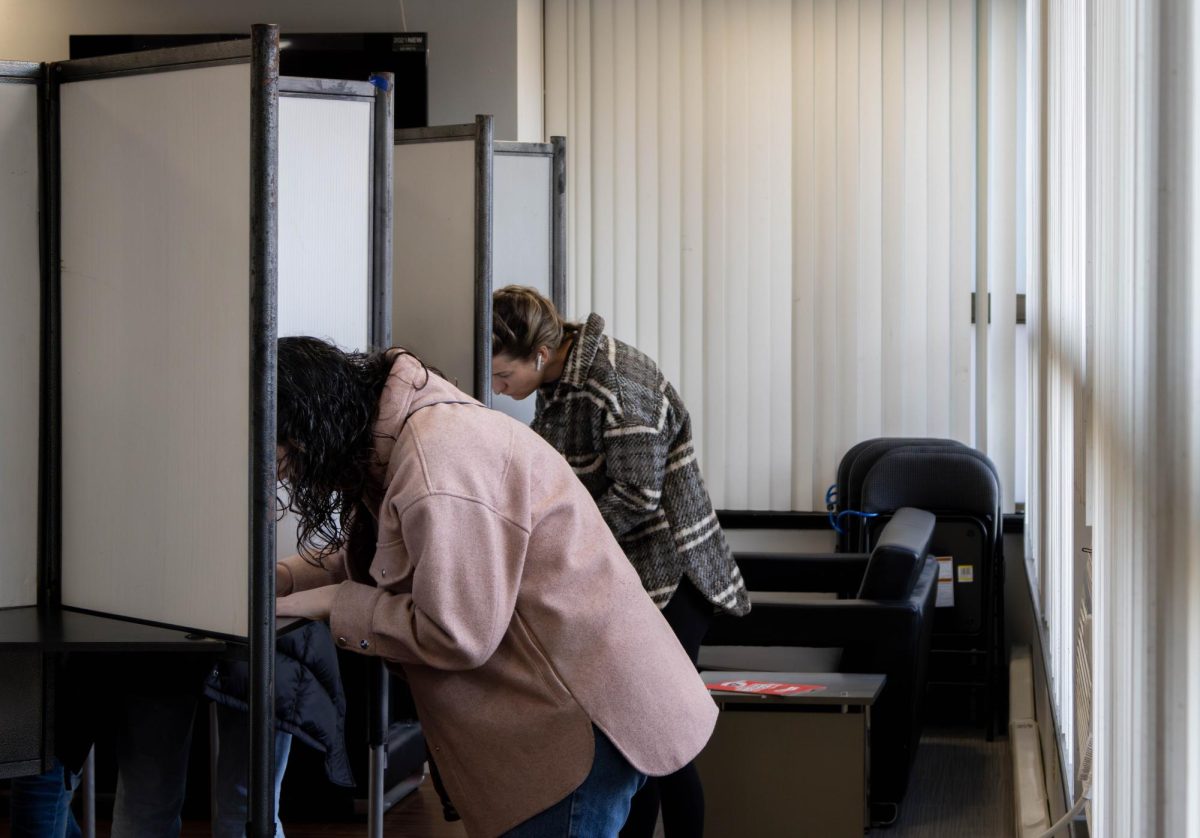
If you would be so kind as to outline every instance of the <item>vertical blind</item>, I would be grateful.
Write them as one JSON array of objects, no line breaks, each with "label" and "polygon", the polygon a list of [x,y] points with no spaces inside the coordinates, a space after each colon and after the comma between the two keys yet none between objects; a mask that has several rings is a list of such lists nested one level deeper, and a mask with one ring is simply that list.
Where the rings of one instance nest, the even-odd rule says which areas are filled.
[{"label": "vertical blind", "polygon": [[[569,317],[599,311],[615,336],[650,354],[679,389],[694,418],[700,459],[716,505],[727,508],[819,510],[841,454],[856,441],[881,434],[954,437],[988,450],[1001,468],[1011,508],[1013,461],[1012,402],[1012,325],[1014,302],[993,297],[993,327],[980,326],[985,341],[1008,335],[985,374],[1002,376],[985,400],[996,403],[992,424],[976,422],[976,341],[970,317],[977,272],[992,277],[996,293],[1014,296],[1015,197],[997,205],[982,235],[1008,237],[991,261],[977,266],[977,12],[974,0],[546,0],[547,132],[569,136]],[[1014,137],[987,175],[997,183],[1014,182]],[[1015,88],[1010,112],[986,130],[1014,134]]]},{"label": "vertical blind", "polygon": [[[546,0],[547,128],[571,137],[570,315],[599,310],[616,334],[655,356],[693,410],[703,465],[719,507],[814,509],[845,447],[862,437],[898,434],[953,436],[985,449],[1001,469],[1007,510],[1026,487],[1026,544],[1047,632],[1052,697],[1069,769],[1082,762],[1088,719],[1095,729],[1095,834],[1200,834],[1200,424],[1200,328],[1196,242],[1200,242],[1199,14],[1187,0],[1120,0],[1112,2],[885,0]],[[1028,293],[1027,487],[1015,486],[1022,367],[1012,308],[1022,283]],[[1072,674],[1094,656],[1094,707],[1081,705]],[[1085,631],[1089,573],[1095,582],[1091,648]]]},{"label": "vertical blind", "polygon": [[978,257],[975,346],[977,357],[975,444],[994,458],[1000,478],[1004,512],[1012,511],[1019,491],[1015,473],[1017,413],[1017,347],[1016,314],[1020,214],[1017,208],[1019,147],[1019,35],[1023,24],[1021,0],[994,0],[980,5],[979,41],[985,58],[981,63],[980,151],[984,181],[979,202],[983,219],[978,237],[981,252]]},{"label": "vertical blind", "polygon": [[1196,144],[1200,80],[1195,49],[1199,32],[1194,4],[1177,0],[1126,0],[1097,11],[1088,19],[1099,95],[1094,97],[1094,178],[1098,188],[1095,269],[1096,305],[1094,440],[1096,491],[1095,529],[1097,657],[1096,782],[1097,835],[1192,835],[1200,831],[1200,729],[1197,718],[1200,687],[1200,417],[1195,410],[1200,357],[1194,329],[1198,312],[1196,243],[1200,238],[1200,168]]},{"label": "vertical blind", "polygon": [[[1045,209],[1030,238],[1031,294],[1031,493],[1027,519],[1027,544],[1042,583],[1043,609],[1052,639],[1050,669],[1068,678],[1074,612],[1088,605],[1079,590],[1089,568],[1080,553],[1090,524],[1093,549],[1094,783],[1090,828],[1095,836],[1200,835],[1200,414],[1194,409],[1200,386],[1200,343],[1195,325],[1200,314],[1196,242],[1200,240],[1200,67],[1194,47],[1200,40],[1200,20],[1192,4],[1178,0],[1128,0],[1100,5],[1044,0],[1030,4],[1029,40],[1045,46],[1032,84],[1043,90],[1044,125],[1029,132],[1040,154],[1041,179],[1030,192],[1030,212]],[[1080,698],[1055,685],[1056,707],[1067,721]]]},{"label": "vertical blind", "polygon": [[[1085,282],[1089,188],[1087,182],[1085,29],[1075,24],[1085,4],[1080,0],[1049,4],[1045,28],[1045,115],[1041,113],[1043,74],[1031,71],[1029,141],[1033,149],[1041,149],[1040,131],[1045,131],[1044,156],[1031,155],[1035,184],[1027,190],[1030,243],[1027,306],[1030,360],[1030,456],[1026,530],[1026,554],[1033,563],[1039,598],[1039,612],[1045,623],[1050,693],[1059,728],[1059,745],[1070,779],[1076,755],[1074,712],[1075,639],[1077,632],[1076,568],[1085,546],[1083,493],[1086,487],[1083,445],[1084,386],[1088,373],[1085,337],[1088,288]],[[1029,6],[1031,64],[1040,67],[1043,20],[1038,3]]]}]

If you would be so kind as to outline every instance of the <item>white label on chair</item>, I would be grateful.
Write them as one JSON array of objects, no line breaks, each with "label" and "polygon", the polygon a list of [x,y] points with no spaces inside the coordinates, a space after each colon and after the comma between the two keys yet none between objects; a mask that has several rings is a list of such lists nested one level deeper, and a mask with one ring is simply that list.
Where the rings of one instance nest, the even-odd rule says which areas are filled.
[{"label": "white label on chair", "polygon": [[959,584],[973,583],[973,565],[960,565],[957,570],[957,580]]},{"label": "white label on chair", "polygon": [[954,607],[953,556],[943,556],[936,559],[939,565],[937,594],[936,595],[935,607],[940,608]]}]

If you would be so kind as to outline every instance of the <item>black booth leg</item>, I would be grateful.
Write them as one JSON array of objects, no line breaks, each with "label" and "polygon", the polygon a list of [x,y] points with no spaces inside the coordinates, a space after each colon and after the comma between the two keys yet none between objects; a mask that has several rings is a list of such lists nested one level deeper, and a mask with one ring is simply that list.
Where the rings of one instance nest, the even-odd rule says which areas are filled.
[{"label": "black booth leg", "polygon": [[278,173],[279,33],[276,25],[255,24],[251,36],[250,146],[251,414],[250,592],[249,655],[250,681],[249,709],[250,728],[247,838],[268,838],[275,835],[274,765],[275,625],[276,384]]}]

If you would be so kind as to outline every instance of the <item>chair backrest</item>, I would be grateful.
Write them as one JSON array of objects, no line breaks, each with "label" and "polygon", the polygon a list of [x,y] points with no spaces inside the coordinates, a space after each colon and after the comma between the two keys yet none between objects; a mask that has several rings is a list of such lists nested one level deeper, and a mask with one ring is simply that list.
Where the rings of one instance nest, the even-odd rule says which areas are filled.
[{"label": "chair backrest", "polygon": [[859,509],[865,512],[884,514],[904,506],[911,506],[938,513],[951,511],[984,519],[994,531],[998,531],[1001,497],[996,467],[986,455],[969,447],[906,446],[889,451],[875,460],[860,482]]},{"label": "chair backrest", "polygon": [[[881,457],[894,450],[910,446],[963,448],[963,444],[953,439],[918,437],[883,437],[865,440],[850,448],[840,461],[837,474],[837,512],[852,510],[862,511],[862,482],[872,467]],[[842,528],[845,532],[837,538],[837,550],[841,552],[867,549],[861,534],[862,530],[860,519],[850,516],[843,520]]]},{"label": "chair backrest", "polygon": [[882,532],[876,545],[869,558],[858,594],[858,599],[901,600],[908,597],[923,568],[936,521],[935,515],[922,510],[908,507],[897,510]]},{"label": "chair backrest", "polygon": [[976,636],[989,629],[1003,591],[1001,495],[994,464],[979,451],[965,447],[954,449],[913,446],[896,449],[879,458],[862,484],[863,511],[878,513],[881,517],[866,521],[863,530],[864,544],[870,544],[874,536],[882,533],[890,510],[909,505],[930,511],[938,518],[929,548],[935,555],[950,558],[952,605],[937,609],[934,632],[943,639],[949,636]]},{"label": "chair backrest", "polygon": [[843,455],[838,463],[838,509],[857,509],[849,506],[852,493],[857,496],[858,486],[852,474],[857,465],[857,474],[860,479],[875,461],[892,449],[904,447],[904,445],[922,445],[927,448],[933,445],[963,445],[955,439],[946,439],[939,437],[874,437],[855,444]]}]

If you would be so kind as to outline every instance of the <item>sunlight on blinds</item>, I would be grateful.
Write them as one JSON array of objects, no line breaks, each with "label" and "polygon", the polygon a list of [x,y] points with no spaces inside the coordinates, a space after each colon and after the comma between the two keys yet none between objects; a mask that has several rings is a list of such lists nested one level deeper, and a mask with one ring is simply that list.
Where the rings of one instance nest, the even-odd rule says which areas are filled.
[{"label": "sunlight on blinds", "polygon": [[[1042,141],[1040,187],[1030,188],[1029,207],[1041,215],[1041,255],[1031,249],[1030,303],[1031,357],[1028,548],[1042,588],[1042,613],[1049,628],[1053,693],[1069,768],[1085,740],[1089,718],[1094,729],[1095,768],[1090,830],[1096,836],[1200,834],[1200,493],[1200,416],[1194,408],[1200,372],[1197,242],[1200,238],[1200,158],[1195,140],[1200,122],[1200,68],[1194,47],[1200,28],[1193,6],[1168,0],[1093,5],[1074,0],[1031,5],[1028,42],[1044,44],[1041,75],[1045,124],[1026,135]],[[1092,660],[1079,662],[1075,696],[1069,690],[1072,646],[1086,655],[1089,623]],[[1084,549],[1090,540],[1095,545],[1090,567]],[[1088,588],[1094,579],[1090,618]]]},{"label": "sunlight on blinds", "polygon": [[[748,0],[547,1],[547,131],[569,136],[569,317],[603,314],[613,334],[655,357],[693,414],[703,470],[718,508],[819,509],[842,453],[861,438],[884,435],[934,435],[974,442],[971,294],[975,282],[976,124],[976,5],[969,0]],[[1006,454],[991,451],[1011,479],[1011,433]]]}]

